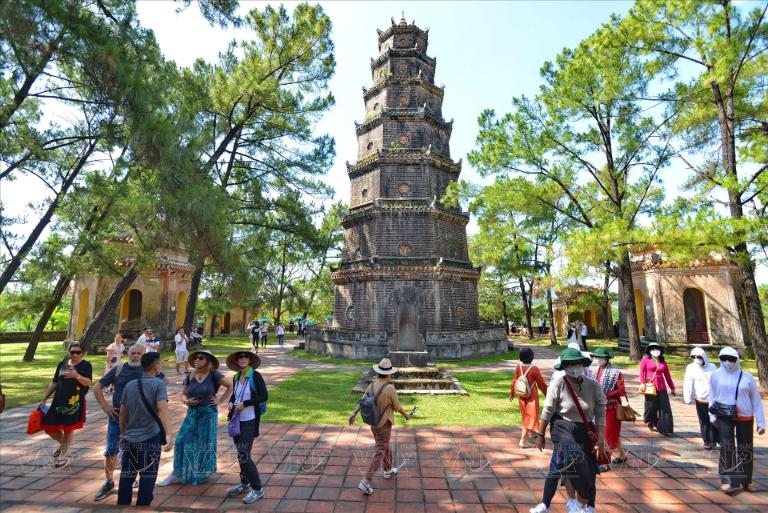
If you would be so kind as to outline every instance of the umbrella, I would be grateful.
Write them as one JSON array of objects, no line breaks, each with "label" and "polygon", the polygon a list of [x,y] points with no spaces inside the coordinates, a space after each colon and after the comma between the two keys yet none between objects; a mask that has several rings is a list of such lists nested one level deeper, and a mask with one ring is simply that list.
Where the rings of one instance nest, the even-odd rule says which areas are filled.
[{"label": "umbrella", "polygon": [[325,317],[325,320],[330,321],[334,320],[333,319],[333,315],[331,314],[330,314]]},{"label": "umbrella", "polygon": [[310,327],[315,325],[319,323],[318,322],[312,319],[310,319],[306,321],[305,325],[306,327]]},{"label": "umbrella", "polygon": [[272,319],[268,318],[260,318],[255,320],[261,324],[265,323],[270,324],[272,323]]}]

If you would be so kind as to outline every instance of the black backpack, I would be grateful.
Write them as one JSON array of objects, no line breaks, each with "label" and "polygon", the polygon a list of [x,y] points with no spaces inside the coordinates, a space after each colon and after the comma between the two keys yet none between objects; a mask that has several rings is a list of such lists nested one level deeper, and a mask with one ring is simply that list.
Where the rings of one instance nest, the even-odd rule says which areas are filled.
[{"label": "black backpack", "polygon": [[378,392],[374,393],[374,386],[372,383],[370,392],[366,392],[363,397],[358,402],[361,416],[365,424],[376,426],[380,421],[382,416],[382,412],[379,412],[376,402],[378,396],[382,390],[392,383],[385,383],[379,390]]}]

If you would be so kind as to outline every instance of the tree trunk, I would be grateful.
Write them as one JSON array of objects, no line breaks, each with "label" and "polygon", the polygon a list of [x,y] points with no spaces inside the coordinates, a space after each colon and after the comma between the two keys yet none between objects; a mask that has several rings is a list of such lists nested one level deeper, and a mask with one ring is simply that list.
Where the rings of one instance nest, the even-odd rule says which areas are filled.
[{"label": "tree trunk", "polygon": [[761,307],[761,303],[755,280],[754,271],[754,265],[751,261],[745,265],[739,265],[740,279],[743,290],[747,313],[747,320],[749,328],[749,333],[755,355],[759,385],[762,392],[768,393],[768,338],[766,337],[765,322]]},{"label": "tree trunk", "polygon": [[642,351],[639,332],[631,268],[631,264],[629,252],[624,253],[620,267],[620,278],[622,283],[624,300],[621,306],[622,313],[626,320],[628,334],[630,354],[630,361],[635,362],[639,362],[642,356]]},{"label": "tree trunk", "polygon": [[114,314],[123,296],[138,276],[138,271],[134,263],[119,281],[108,298],[94,318],[88,326],[80,339],[80,343],[84,351],[92,344],[105,325],[109,316]]},{"label": "tree trunk", "polygon": [[72,276],[69,274],[62,274],[56,284],[51,298],[46,305],[44,310],[38,322],[23,356],[23,361],[28,362],[34,361],[35,353],[45,328],[55,310],[60,303],[69,286]]},{"label": "tree trunk", "polygon": [[214,313],[211,320],[209,338],[211,339],[215,338],[215,332],[216,324],[218,319],[218,315]]},{"label": "tree trunk", "polygon": [[502,312],[503,320],[505,328],[505,332],[508,336],[511,335],[508,318],[507,308],[506,301],[502,299]]},{"label": "tree trunk", "polygon": [[285,276],[287,264],[286,265],[287,247],[287,243],[288,242],[284,243],[282,252],[281,269],[279,281],[279,287],[276,307],[275,308],[274,317],[275,327],[280,321],[282,305],[285,287]]},{"label": "tree trunk", "polygon": [[604,278],[604,284],[602,292],[602,320],[603,338],[607,340],[613,338],[613,328],[610,322],[611,310],[609,290],[611,273],[610,261],[606,261],[605,264],[606,268]]},{"label": "tree trunk", "polygon": [[45,228],[50,223],[59,204],[87,162],[90,156],[96,148],[97,140],[93,140],[70,172],[62,183],[60,191],[56,195],[51,202],[46,211],[17,253],[10,260],[0,277],[0,294],[1,294],[16,272],[29,252],[33,249],[34,245],[42,234]]},{"label": "tree trunk", "polygon": [[551,289],[547,288],[546,294],[547,302],[548,313],[550,328],[550,345],[558,345],[557,339],[555,333],[555,329],[554,312],[552,296]]},{"label": "tree trunk", "polygon": [[524,308],[525,320],[529,338],[534,339],[533,329],[532,324],[532,317],[531,306],[528,300],[528,295],[526,291],[524,280],[522,276],[518,276],[521,296]]},{"label": "tree trunk", "polygon": [[190,291],[187,299],[184,322],[183,325],[185,333],[191,333],[198,326],[194,325],[196,305],[198,298],[200,284],[204,268],[204,258],[200,258],[196,263],[190,287]]}]

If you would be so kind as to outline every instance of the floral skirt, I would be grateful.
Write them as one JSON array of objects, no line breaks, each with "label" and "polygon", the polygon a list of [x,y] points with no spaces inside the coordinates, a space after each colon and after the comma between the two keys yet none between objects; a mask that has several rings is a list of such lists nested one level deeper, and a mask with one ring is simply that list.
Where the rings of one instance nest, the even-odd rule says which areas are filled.
[{"label": "floral skirt", "polygon": [[174,448],[174,457],[173,474],[179,478],[182,483],[196,485],[202,483],[213,473],[217,470],[216,456],[217,450],[217,433],[218,407],[208,404],[203,406],[189,408],[176,437]]}]

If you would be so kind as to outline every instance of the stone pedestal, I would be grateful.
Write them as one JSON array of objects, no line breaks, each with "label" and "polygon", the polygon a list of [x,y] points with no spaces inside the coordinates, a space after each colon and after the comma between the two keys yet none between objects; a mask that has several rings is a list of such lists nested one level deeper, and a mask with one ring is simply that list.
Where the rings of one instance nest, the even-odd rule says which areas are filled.
[{"label": "stone pedestal", "polygon": [[389,351],[389,357],[392,364],[395,368],[411,367],[428,367],[428,351]]}]

